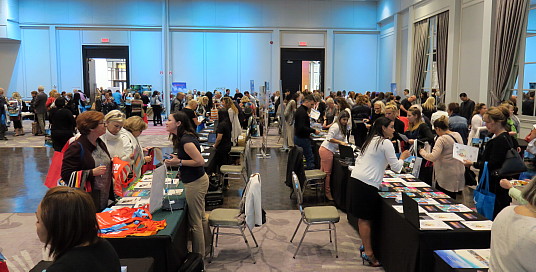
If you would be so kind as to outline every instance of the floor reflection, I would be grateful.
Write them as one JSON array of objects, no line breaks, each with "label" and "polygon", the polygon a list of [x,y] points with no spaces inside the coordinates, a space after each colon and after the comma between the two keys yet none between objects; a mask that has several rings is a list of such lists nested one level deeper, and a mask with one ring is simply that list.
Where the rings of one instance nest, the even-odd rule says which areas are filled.
[{"label": "floor reflection", "polygon": [[25,148],[17,147],[15,148],[0,148],[0,157],[4,158],[0,164],[0,213],[14,212],[21,213],[28,213],[35,212],[40,201],[48,189],[43,185],[49,166],[51,158],[54,150],[43,147],[37,148]]}]

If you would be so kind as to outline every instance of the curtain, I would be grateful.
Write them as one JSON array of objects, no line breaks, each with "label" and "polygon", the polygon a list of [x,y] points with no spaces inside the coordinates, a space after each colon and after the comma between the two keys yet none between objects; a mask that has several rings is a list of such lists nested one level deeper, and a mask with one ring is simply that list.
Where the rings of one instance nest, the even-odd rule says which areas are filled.
[{"label": "curtain", "polygon": [[523,36],[524,28],[528,16],[529,8],[529,0],[497,0],[497,7],[495,17],[496,21],[494,27],[494,34],[495,32],[494,42],[492,72],[490,76],[492,80],[490,86],[489,95],[490,93],[490,105],[497,105],[508,95],[510,90],[514,85],[518,70],[517,64],[519,51],[519,45]]},{"label": "curtain", "polygon": [[439,89],[441,94],[440,98],[440,102],[445,102],[446,80],[447,54],[448,31],[449,19],[449,12],[447,11],[437,15],[437,65],[438,73]]},{"label": "curtain", "polygon": [[414,28],[413,57],[414,59],[414,65],[412,73],[413,79],[412,89],[415,95],[419,98],[421,93],[425,78],[425,72],[427,67],[428,59],[427,55],[429,44],[429,19],[425,19],[415,23]]}]

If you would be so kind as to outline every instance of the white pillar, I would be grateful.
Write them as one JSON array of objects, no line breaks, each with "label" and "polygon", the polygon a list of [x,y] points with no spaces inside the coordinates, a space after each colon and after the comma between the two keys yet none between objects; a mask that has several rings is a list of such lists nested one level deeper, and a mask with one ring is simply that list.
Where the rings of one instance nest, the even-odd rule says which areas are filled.
[{"label": "white pillar", "polygon": [[170,73],[170,60],[171,56],[170,52],[170,45],[169,18],[169,0],[163,0],[162,9],[162,62],[163,66],[162,68],[163,76],[162,74],[163,86],[162,92],[163,96],[163,100],[166,110],[166,115],[170,115],[171,103],[170,99],[172,76]]},{"label": "white pillar", "polygon": [[495,0],[484,0],[483,22],[482,41],[480,79],[479,77],[480,82],[479,99],[475,101],[489,102],[488,92],[490,83],[490,77],[492,66],[491,68],[493,53],[492,55],[493,33],[493,26],[495,22],[494,17],[495,4]]},{"label": "white pillar", "polygon": [[449,18],[447,52],[447,68],[446,75],[445,98],[445,104],[458,101],[458,76],[459,56],[461,25],[461,0],[451,0],[449,12]]}]

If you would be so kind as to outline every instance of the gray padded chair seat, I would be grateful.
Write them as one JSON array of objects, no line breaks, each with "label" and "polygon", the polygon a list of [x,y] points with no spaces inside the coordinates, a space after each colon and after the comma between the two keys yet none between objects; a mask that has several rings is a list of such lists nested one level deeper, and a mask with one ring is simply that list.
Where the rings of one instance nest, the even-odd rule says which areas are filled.
[{"label": "gray padded chair seat", "polygon": [[235,146],[231,147],[230,153],[243,153],[245,149],[245,146]]},{"label": "gray padded chair seat", "polygon": [[220,172],[224,174],[227,173],[238,173],[242,172],[243,168],[241,165],[222,165],[220,168]]},{"label": "gray padded chair seat", "polygon": [[241,221],[238,216],[240,215],[240,209],[235,209],[219,208],[212,211],[209,216],[209,224],[212,225],[218,225],[223,226],[221,225],[232,226],[238,226],[241,222]]},{"label": "gray padded chair seat", "polygon": [[320,170],[316,169],[312,170],[305,170],[305,175],[307,180],[319,179],[323,179],[326,177],[326,173]]},{"label": "gray padded chair seat", "polygon": [[326,221],[339,222],[340,218],[340,216],[337,210],[334,206],[316,206],[314,207],[308,207],[304,208],[304,212],[306,220],[309,222],[324,222]]}]

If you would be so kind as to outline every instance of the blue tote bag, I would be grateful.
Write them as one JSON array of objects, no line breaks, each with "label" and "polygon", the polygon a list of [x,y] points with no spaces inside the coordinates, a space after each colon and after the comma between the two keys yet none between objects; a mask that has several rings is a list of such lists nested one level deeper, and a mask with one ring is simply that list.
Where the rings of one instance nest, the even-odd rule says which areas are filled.
[{"label": "blue tote bag", "polygon": [[489,191],[489,179],[488,162],[485,162],[482,175],[478,184],[474,192],[474,199],[477,210],[480,214],[484,215],[487,219],[493,220],[494,207],[496,195]]}]

